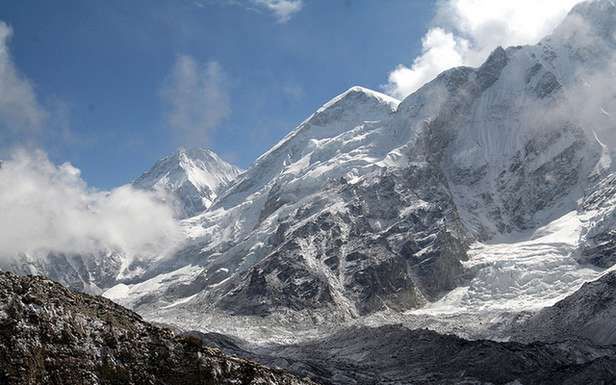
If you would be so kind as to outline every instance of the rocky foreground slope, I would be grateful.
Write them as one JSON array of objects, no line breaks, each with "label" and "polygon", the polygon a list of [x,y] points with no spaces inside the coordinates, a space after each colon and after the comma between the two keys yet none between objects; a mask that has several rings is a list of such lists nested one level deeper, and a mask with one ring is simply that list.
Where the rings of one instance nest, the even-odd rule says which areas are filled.
[{"label": "rocky foreground slope", "polygon": [[280,370],[272,370],[251,362],[226,356],[220,350],[206,347],[196,338],[176,336],[172,331],[145,322],[136,314],[117,305],[106,299],[72,292],[59,284],[40,277],[19,277],[10,273],[0,273],[0,384],[15,385],[29,385],[60,384],[64,385],[115,384],[185,384],[200,384],[207,385],[230,384],[307,385],[313,383],[307,380],[301,380]]}]

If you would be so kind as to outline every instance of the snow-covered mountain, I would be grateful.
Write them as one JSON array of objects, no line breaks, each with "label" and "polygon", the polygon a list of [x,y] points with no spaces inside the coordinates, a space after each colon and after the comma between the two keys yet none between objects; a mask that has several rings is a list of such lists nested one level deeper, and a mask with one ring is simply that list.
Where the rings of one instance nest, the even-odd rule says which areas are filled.
[{"label": "snow-covered mountain", "polygon": [[202,212],[208,208],[225,187],[241,173],[240,169],[226,162],[211,150],[197,148],[188,150],[182,149],[175,153],[160,160],[151,168],[133,182],[133,186],[142,189],[158,191],[170,196],[181,218],[191,217]]},{"label": "snow-covered mountain", "polygon": [[[409,141],[400,138],[409,133],[395,127],[397,101],[375,92],[354,87],[326,104],[271,150],[258,159],[207,212],[186,222],[193,243],[173,258],[158,264],[150,270],[152,278],[140,284],[116,287],[107,293],[109,297],[145,312],[148,306],[153,312],[168,311],[180,315],[184,306],[197,310],[204,316],[229,314],[278,317],[280,309],[288,309],[300,319],[307,313],[320,315],[330,319],[348,319],[388,307],[402,310],[419,306],[454,288],[464,280],[460,260],[465,258],[465,238],[442,174],[429,162],[406,162],[407,150],[399,147]],[[283,322],[292,321],[293,316],[284,316]]]},{"label": "snow-covered mountain", "polygon": [[426,306],[438,312],[480,312],[487,307],[496,312],[548,306],[598,275],[599,267],[588,268],[575,261],[605,261],[576,255],[582,244],[586,251],[602,240],[595,233],[604,233],[605,212],[580,203],[611,173],[616,89],[608,80],[614,74],[616,8],[610,0],[599,0],[578,5],[552,35],[533,46],[497,48],[480,68],[458,67],[445,72],[401,102],[357,86],[332,99],[257,160],[202,214],[183,221],[191,242],[178,254],[149,266],[141,283],[115,286],[105,295],[154,319],[191,327],[240,333],[248,319],[255,335],[278,325],[304,326],[352,319],[377,312],[396,312]]},{"label": "snow-covered mountain", "polygon": [[[127,266],[124,256],[111,252],[94,257],[60,256],[20,261],[4,268],[21,273],[42,273],[80,290],[99,292],[153,320],[204,330],[215,330],[265,339],[302,337],[300,331],[352,322],[385,323],[394,321],[467,335],[487,337],[490,322],[507,323],[505,314],[551,306],[615,263],[613,232],[615,197],[613,161],[615,142],[616,90],[612,80],[616,71],[616,7],[610,0],[596,0],[578,5],[552,34],[533,46],[497,48],[479,68],[460,67],[448,70],[402,101],[356,86],[330,100],[257,160],[243,173],[208,150],[181,151],[165,158],[133,183],[138,188],[159,191],[176,203],[187,238],[184,247],[172,256],[139,260]],[[464,321],[478,330],[460,326]]]},{"label": "snow-covered mountain", "polygon": [[[194,367],[201,381],[311,383],[280,372],[228,357],[200,345],[219,346],[225,353],[282,368],[325,384],[423,383],[584,384],[616,381],[616,172],[613,161],[616,153],[616,3],[611,0],[592,0],[577,5],[557,29],[535,45],[495,49],[482,66],[451,68],[402,101],[356,86],[331,99],[241,173],[209,150],[181,151],[163,159],[133,183],[136,188],[157,191],[177,207],[186,240],[173,253],[130,257],[110,249],[95,255],[49,255],[0,261],[1,268],[22,274],[42,274],[78,290],[98,293],[135,311],[148,320],[178,326],[178,335],[143,322],[139,316],[100,298],[74,293],[41,278],[0,273],[0,323],[4,328],[7,378],[21,378],[20,372],[76,373],[61,354],[82,365],[87,376],[139,378],[140,366],[151,371],[148,382],[160,378],[191,382]],[[102,369],[94,364],[102,353],[113,361]]]}]

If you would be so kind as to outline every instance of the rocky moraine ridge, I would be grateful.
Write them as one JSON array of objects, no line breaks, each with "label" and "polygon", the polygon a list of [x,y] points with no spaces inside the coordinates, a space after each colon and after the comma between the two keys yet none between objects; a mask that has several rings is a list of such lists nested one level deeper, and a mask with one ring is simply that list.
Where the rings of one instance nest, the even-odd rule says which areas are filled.
[{"label": "rocky moraine ridge", "polygon": [[[296,344],[256,345],[236,338],[213,333],[177,332],[144,322],[140,316],[103,298],[77,293],[45,278],[0,273],[0,384],[155,384],[336,385],[411,384],[474,385],[503,384],[545,385],[612,384],[616,379],[616,348],[613,328],[605,327],[614,314],[614,291],[616,287],[616,273],[609,274],[533,317],[520,321],[514,338],[525,342],[471,341],[426,330],[411,330],[400,325],[373,327],[351,327],[328,336]],[[284,369],[270,369],[260,365],[273,366]],[[601,335],[592,333],[602,329]]]}]

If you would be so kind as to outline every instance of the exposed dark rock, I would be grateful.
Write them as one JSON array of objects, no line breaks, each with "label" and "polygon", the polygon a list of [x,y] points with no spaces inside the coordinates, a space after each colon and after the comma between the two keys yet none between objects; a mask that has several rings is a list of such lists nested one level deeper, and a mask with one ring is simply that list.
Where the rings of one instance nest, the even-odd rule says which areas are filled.
[{"label": "exposed dark rock", "polygon": [[[467,240],[450,197],[444,185],[444,179],[437,169],[422,164],[398,173],[380,173],[370,177],[370,182],[357,184],[335,183],[329,188],[344,199],[347,210],[336,213],[305,207],[280,224],[277,231],[270,237],[269,245],[276,246],[273,252],[243,274],[235,277],[217,289],[220,297],[216,304],[218,308],[235,315],[268,315],[283,309],[296,310],[337,309],[340,316],[347,318],[389,308],[401,310],[415,308],[430,300],[435,300],[467,279],[460,261],[466,259]],[[405,207],[406,213],[402,214],[400,209]],[[293,227],[294,222],[303,224]]]},{"label": "exposed dark rock", "polygon": [[578,260],[582,263],[590,264],[607,269],[616,263],[616,174],[610,174],[597,183],[590,186],[579,208],[582,213],[591,214],[591,220],[588,221],[589,224],[582,237],[577,256]]},{"label": "exposed dark rock", "polygon": [[516,326],[512,334],[515,339],[525,341],[541,340],[546,341],[558,341],[570,338],[577,338],[590,341],[595,344],[600,345],[616,344],[616,272],[612,272],[595,281],[584,284],[579,290],[552,306],[543,309],[529,319],[522,322]]},{"label": "exposed dark rock", "polygon": [[10,273],[0,273],[0,384],[17,385],[29,385],[60,384],[65,385],[104,384],[186,384],[247,384],[285,384],[292,385],[311,384],[308,380],[301,380],[280,370],[272,370],[245,360],[227,357],[220,350],[204,346],[199,338],[175,335],[171,330],[155,326],[144,321],[136,314],[103,298],[73,292],[57,283],[38,277],[19,277]]}]

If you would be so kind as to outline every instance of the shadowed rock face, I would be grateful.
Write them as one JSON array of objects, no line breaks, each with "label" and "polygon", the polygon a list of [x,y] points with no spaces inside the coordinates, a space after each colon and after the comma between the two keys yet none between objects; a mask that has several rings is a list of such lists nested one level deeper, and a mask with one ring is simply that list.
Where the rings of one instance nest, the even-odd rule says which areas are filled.
[{"label": "shadowed rock face", "polygon": [[239,340],[215,334],[191,334],[221,348],[227,352],[291,370],[296,373],[308,376],[324,384],[397,384],[559,384],[610,384],[616,382],[616,346],[598,348],[576,343],[535,343],[527,345],[516,343],[502,343],[490,341],[470,341],[425,330],[410,330],[401,326],[393,325],[379,328],[352,328],[324,339],[296,345],[257,347],[242,344]]},{"label": "shadowed rock face", "polygon": [[608,268],[616,264],[616,173],[611,173],[588,188],[579,208],[580,212],[588,216],[588,225],[581,239],[577,256],[580,263],[590,264],[604,268]]},{"label": "shadowed rock face", "polygon": [[227,357],[219,350],[204,346],[199,339],[177,336],[170,330],[158,327],[143,321],[140,316],[103,298],[75,293],[54,282],[38,277],[21,277],[8,273],[0,273],[0,384],[76,384],[242,384],[277,384],[294,385],[311,384],[279,370],[271,370],[248,361]]},{"label": "shadowed rock face", "polygon": [[[344,198],[346,210],[342,213],[322,212],[311,217],[300,211],[280,224],[279,228],[285,235],[276,241],[275,251],[243,275],[230,280],[219,288],[224,294],[215,306],[235,314],[253,314],[266,315],[282,308],[298,310],[328,307],[345,314],[362,315],[387,308],[406,309],[418,307],[428,300],[434,300],[464,281],[464,271],[460,261],[466,259],[466,245],[461,225],[449,196],[434,169],[419,166],[399,173],[378,175],[370,184],[354,185],[342,181],[331,189]],[[304,208],[309,213],[322,211],[317,202]],[[375,223],[389,224],[383,228],[376,228]],[[401,208],[405,208],[407,215],[401,215]],[[427,187],[420,184],[428,179]]]},{"label": "shadowed rock face", "polygon": [[595,344],[601,345],[616,344],[616,272],[612,272],[597,280],[584,284],[578,291],[552,306],[542,310],[525,321],[521,322],[513,331],[513,338],[524,341],[533,341],[537,340],[558,341],[568,338],[577,338],[590,341]]}]

